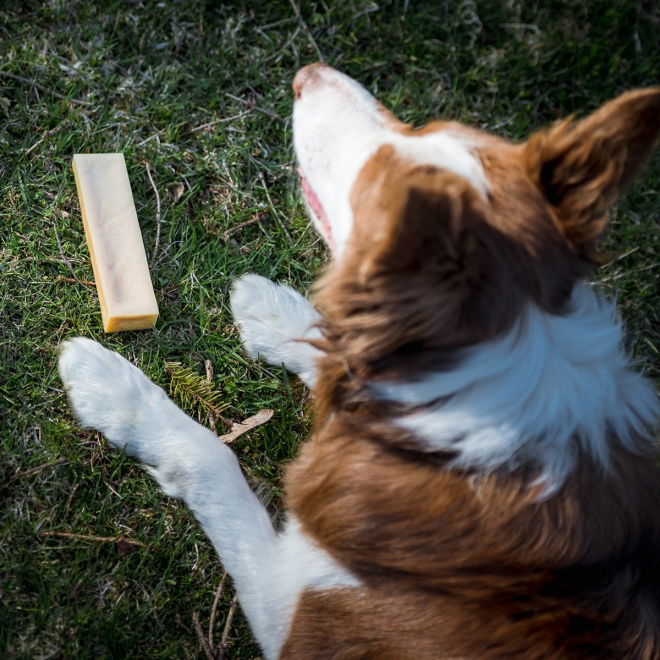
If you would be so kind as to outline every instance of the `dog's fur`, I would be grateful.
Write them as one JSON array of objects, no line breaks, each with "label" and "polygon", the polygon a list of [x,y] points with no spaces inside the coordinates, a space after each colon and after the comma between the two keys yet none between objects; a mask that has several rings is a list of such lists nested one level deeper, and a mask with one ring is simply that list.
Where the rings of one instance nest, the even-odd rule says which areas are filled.
[{"label": "dog's fur", "polygon": [[582,121],[565,120],[517,145],[453,122],[435,122],[417,131],[398,121],[354,81],[325,65],[302,68],[295,78],[294,136],[304,192],[312,218],[335,256],[318,286],[316,302],[322,316],[296,291],[250,274],[235,282],[231,306],[248,353],[291,368],[315,391],[316,431],[286,472],[288,523],[278,532],[244,480],[233,452],[174,406],[135,366],[82,337],[63,344],[59,369],[78,419],[145,464],[167,494],[184,499],[208,534],[233,580],[253,631],[267,658],[660,658],[660,481],[649,430],[657,420],[658,402],[649,384],[630,368],[621,347],[621,328],[614,308],[580,280],[600,258],[596,247],[610,206],[633,179],[656,144],[660,127],[660,88],[625,93]]}]

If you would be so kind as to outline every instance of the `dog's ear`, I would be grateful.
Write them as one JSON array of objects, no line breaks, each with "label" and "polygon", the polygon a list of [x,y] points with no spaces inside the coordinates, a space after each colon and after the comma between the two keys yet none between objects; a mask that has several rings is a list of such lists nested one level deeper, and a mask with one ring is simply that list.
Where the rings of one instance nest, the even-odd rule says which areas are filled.
[{"label": "dog's ear", "polygon": [[356,186],[351,199],[355,218],[354,243],[360,246],[360,274],[363,280],[383,273],[389,275],[433,271],[436,278],[446,281],[452,279],[464,281],[476,275],[478,244],[472,229],[482,222],[482,200],[466,180],[446,170],[427,165],[413,165],[403,162],[389,163],[384,161],[399,159],[390,147],[383,147],[365,168],[361,175],[363,185]]},{"label": "dog's ear", "polygon": [[398,156],[389,146],[382,148],[363,169],[352,192],[351,200],[355,220],[352,234],[343,256],[320,283],[317,301],[333,328],[348,340],[342,349],[344,358],[372,364],[378,361],[392,365],[391,359],[408,355],[408,348],[423,346],[430,349],[474,341],[493,334],[515,302],[497,306],[485,293],[500,285],[491,254],[507,254],[491,245],[495,233],[485,222],[483,214],[484,199],[466,180],[450,172],[431,166],[417,165]]},{"label": "dog's ear", "polygon": [[605,226],[608,209],[635,178],[657,144],[660,131],[660,87],[629,91],[608,103],[580,122],[570,118],[559,122],[549,129],[533,135],[523,146],[524,163],[528,174],[541,189],[554,210],[563,233],[580,256],[589,259],[596,259],[596,243]]}]

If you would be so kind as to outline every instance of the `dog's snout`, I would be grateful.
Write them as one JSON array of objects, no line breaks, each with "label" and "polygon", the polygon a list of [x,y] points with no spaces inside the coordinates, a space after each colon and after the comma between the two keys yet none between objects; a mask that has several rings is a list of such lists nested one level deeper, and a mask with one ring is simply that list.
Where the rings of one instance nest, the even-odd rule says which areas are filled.
[{"label": "dog's snout", "polygon": [[318,78],[320,70],[330,68],[329,66],[321,62],[317,62],[306,66],[300,69],[295,76],[292,85],[295,98],[297,99],[301,98],[303,87],[309,85],[311,81]]}]

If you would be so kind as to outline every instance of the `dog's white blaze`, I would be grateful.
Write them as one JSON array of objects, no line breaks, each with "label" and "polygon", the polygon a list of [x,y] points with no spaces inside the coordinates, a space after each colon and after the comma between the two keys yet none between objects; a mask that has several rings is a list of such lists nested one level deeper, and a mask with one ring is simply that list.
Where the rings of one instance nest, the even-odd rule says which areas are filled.
[{"label": "dog's white blaze", "polygon": [[318,79],[306,87],[294,107],[294,146],[300,167],[323,207],[333,232],[336,254],[340,255],[353,227],[353,215],[349,200],[352,187],[364,165],[381,146],[392,145],[400,155],[416,163],[431,165],[448,170],[464,178],[483,195],[487,193],[488,183],[480,161],[474,154],[470,141],[448,130],[420,135],[403,135],[390,127],[376,100],[360,85],[344,74],[329,68],[318,70]]},{"label": "dog's white blaze", "polygon": [[378,398],[417,407],[439,399],[425,409],[399,417],[395,423],[417,435],[421,448],[427,451],[456,451],[455,466],[463,468],[474,468],[488,472],[500,467],[514,468],[526,462],[538,465],[547,494],[557,489],[573,467],[579,449],[586,451],[606,469],[609,461],[608,430],[612,431],[624,445],[634,450],[636,434],[645,434],[659,416],[658,400],[650,383],[629,368],[629,361],[622,349],[622,327],[613,304],[600,299],[587,284],[580,284],[574,289],[571,313],[565,316],[548,315],[531,304],[513,330],[501,339],[466,350],[462,363],[455,369],[432,374],[416,382],[371,384],[371,391]]}]

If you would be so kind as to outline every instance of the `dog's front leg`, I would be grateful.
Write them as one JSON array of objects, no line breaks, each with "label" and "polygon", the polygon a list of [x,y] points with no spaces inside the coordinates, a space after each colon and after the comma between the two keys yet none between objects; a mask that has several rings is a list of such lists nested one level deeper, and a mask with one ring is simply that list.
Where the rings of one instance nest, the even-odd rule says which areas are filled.
[{"label": "dog's front leg", "polygon": [[[75,414],[84,426],[99,429],[111,444],[140,460],[168,495],[183,499],[201,524],[215,547],[224,566],[233,579],[240,601],[256,637],[268,658],[276,657],[287,630],[297,591],[281,581],[281,571],[288,569],[279,564],[277,558],[290,543],[290,534],[277,535],[267,513],[245,481],[234,453],[211,432],[188,417],[171,402],[163,390],[150,382],[142,372],[119,355],[88,339],[78,338],[63,343],[59,360],[59,370]],[[300,561],[291,555],[291,562]]]},{"label": "dog's front leg", "polygon": [[275,283],[268,279],[254,274],[246,274],[234,281],[230,300],[232,312],[246,350],[251,357],[261,357],[271,364],[282,365],[299,376],[308,387],[313,388],[316,380],[316,360],[323,354],[305,340],[321,338],[321,334],[317,326],[320,316],[313,306],[300,294],[288,286]]}]

